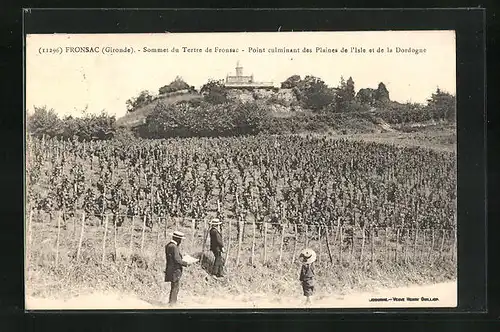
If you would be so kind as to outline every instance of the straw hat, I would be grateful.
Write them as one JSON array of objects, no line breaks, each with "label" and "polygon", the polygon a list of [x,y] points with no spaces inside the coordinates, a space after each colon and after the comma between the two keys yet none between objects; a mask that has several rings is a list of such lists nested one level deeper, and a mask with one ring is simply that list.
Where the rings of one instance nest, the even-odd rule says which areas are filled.
[{"label": "straw hat", "polygon": [[314,262],[316,259],[316,254],[313,249],[308,248],[303,250],[302,250],[299,256],[300,257],[302,258],[302,262],[305,264],[309,264]]},{"label": "straw hat", "polygon": [[172,234],[172,238],[183,239],[185,239],[185,234],[182,232],[178,231],[174,231]]},{"label": "straw hat", "polygon": [[219,218],[214,218],[209,222],[211,226],[212,225],[218,225],[222,224],[222,223]]}]

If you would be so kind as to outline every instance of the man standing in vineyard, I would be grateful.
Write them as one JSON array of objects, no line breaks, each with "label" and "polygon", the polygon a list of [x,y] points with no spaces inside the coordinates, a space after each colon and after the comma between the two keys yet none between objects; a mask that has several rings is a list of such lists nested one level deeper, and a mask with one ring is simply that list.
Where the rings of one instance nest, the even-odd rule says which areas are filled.
[{"label": "man standing in vineyard", "polygon": [[222,253],[224,252],[224,248],[222,240],[222,234],[221,236],[220,225],[223,223],[217,218],[213,218],[210,223],[211,227],[210,232],[210,249],[215,257],[214,265],[212,270],[212,274],[216,277],[223,277],[223,268]]},{"label": "man standing in vineyard", "polygon": [[184,267],[188,266],[188,263],[182,259],[182,255],[180,254],[179,247],[182,241],[185,237],[183,233],[178,231],[175,231],[172,236],[172,240],[165,246],[166,262],[165,278],[165,282],[170,282],[171,286],[169,298],[169,305],[172,306],[176,304],[180,285],[180,279],[182,275],[183,266]]}]

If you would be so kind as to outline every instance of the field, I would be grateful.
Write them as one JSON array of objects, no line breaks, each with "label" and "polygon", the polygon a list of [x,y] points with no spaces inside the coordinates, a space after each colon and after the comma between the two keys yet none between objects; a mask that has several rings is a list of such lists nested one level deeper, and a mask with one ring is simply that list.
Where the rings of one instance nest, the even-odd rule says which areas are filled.
[{"label": "field", "polygon": [[[29,296],[47,297],[72,296],[98,290],[131,293],[150,299],[161,299],[165,294],[162,272],[165,268],[163,247],[173,229],[180,229],[188,234],[181,251],[201,258],[201,264],[185,269],[180,296],[209,296],[214,293],[236,296],[264,293],[274,296],[300,296],[298,252],[306,246],[313,248],[319,255],[316,271],[318,294],[341,294],[353,289],[359,290],[413,283],[433,283],[456,278],[456,242],[455,151],[447,148],[431,148],[419,146],[417,136],[430,134],[399,133],[418,144],[396,144],[391,132],[370,137],[342,136],[322,137],[278,136],[264,135],[252,137],[117,141],[83,143],[27,139],[27,292]],[[211,280],[207,272],[211,259],[206,243],[207,219],[217,215],[224,220],[223,235],[227,250],[226,265],[228,278],[224,281]]]}]

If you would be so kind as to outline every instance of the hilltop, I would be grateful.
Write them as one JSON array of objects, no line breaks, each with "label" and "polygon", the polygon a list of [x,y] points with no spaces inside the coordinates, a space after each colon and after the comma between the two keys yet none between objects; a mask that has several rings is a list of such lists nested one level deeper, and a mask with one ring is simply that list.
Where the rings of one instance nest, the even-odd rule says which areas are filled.
[{"label": "hilltop", "polygon": [[161,102],[165,104],[174,104],[183,101],[193,101],[198,99],[201,100],[202,96],[196,92],[175,92],[168,94],[161,95],[156,98],[150,103],[138,108],[133,112],[128,113],[124,116],[117,119],[116,123],[117,127],[129,128],[133,128],[142,125],[146,120],[147,116],[151,114],[158,102]]}]

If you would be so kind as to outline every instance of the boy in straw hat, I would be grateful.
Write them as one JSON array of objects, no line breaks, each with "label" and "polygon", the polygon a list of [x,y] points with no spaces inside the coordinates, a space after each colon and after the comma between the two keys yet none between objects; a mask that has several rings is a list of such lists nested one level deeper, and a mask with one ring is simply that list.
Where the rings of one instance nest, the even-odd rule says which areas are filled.
[{"label": "boy in straw hat", "polygon": [[302,262],[302,266],[299,278],[301,282],[303,290],[303,293],[306,298],[306,304],[310,304],[310,298],[314,292],[314,271],[313,264],[316,259],[316,253],[311,249],[307,248],[300,253],[299,258]]},{"label": "boy in straw hat", "polygon": [[174,231],[172,235],[172,240],[165,246],[166,262],[165,278],[165,282],[170,282],[171,286],[169,298],[169,305],[174,306],[176,303],[180,285],[180,280],[182,275],[183,267],[190,265],[182,259],[182,255],[179,250],[180,245],[185,236],[182,232]]},{"label": "boy in straw hat", "polygon": [[214,255],[215,258],[212,273],[215,278],[223,277],[223,268],[222,253],[224,252],[224,248],[223,244],[222,237],[220,230],[220,226],[222,223],[219,218],[215,218],[210,221],[211,230],[210,228],[210,249]]}]

